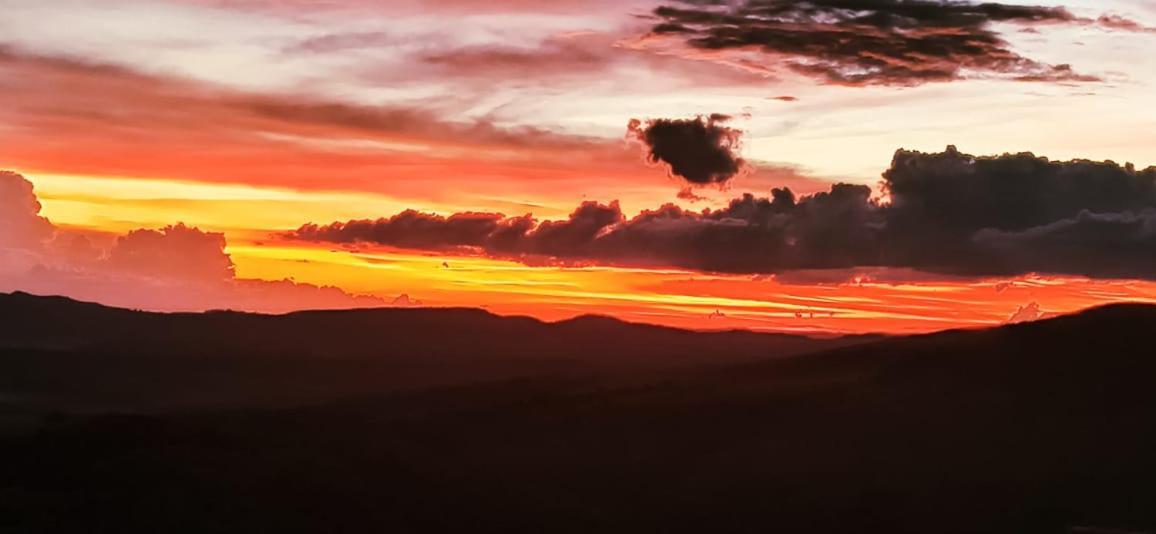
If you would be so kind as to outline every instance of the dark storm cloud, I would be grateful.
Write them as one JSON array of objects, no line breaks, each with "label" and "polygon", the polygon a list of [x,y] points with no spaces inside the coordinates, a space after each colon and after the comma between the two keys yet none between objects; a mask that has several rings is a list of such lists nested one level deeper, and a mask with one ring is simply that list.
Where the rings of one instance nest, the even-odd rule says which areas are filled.
[{"label": "dark storm cloud", "polygon": [[631,120],[628,126],[628,134],[646,146],[648,160],[654,163],[662,163],[669,168],[670,173],[696,185],[723,184],[738,174],[745,168],[745,162],[739,155],[742,131],[724,125],[731,117],[715,113],[707,117],[697,117],[693,119],[654,119],[643,122],[637,119]]},{"label": "dark storm cloud", "polygon": [[1063,265],[1065,272],[1091,276],[1119,278],[1153,278],[1156,274],[1156,209],[1149,208],[1137,213],[1131,212],[1098,214],[1085,210],[1075,217],[1017,232],[986,230],[977,233],[974,240],[981,248],[995,252],[990,259],[998,270],[1004,272],[1024,272],[1047,271],[1055,265]]},{"label": "dark storm cloud", "polygon": [[[1015,235],[1079,216],[1082,211],[1100,215],[1135,214],[1156,206],[1156,168],[1138,171],[1130,165],[1082,160],[1059,162],[1026,153],[977,158],[950,147],[945,152],[932,154],[899,150],[884,175],[883,186],[893,202],[885,211],[887,227],[884,235],[890,262],[941,271],[979,272],[993,274],[1021,271],[1048,271],[1082,274],[1086,267],[1075,268],[1071,257],[1047,254],[1011,265],[1005,261],[1007,247],[994,247],[994,241],[978,237],[995,233]],[[1075,250],[1098,257],[1090,260],[1103,266],[1098,274],[1112,275],[1112,250],[1101,250],[1102,241],[1089,234],[1071,244]],[[1148,266],[1148,276],[1156,276],[1156,267]]]},{"label": "dark storm cloud", "polygon": [[389,219],[303,226],[289,237],[310,241],[363,242],[410,248],[471,252],[526,261],[675,267],[726,273],[787,273],[818,269],[899,268],[962,276],[980,276],[1037,273],[1156,279],[1156,167],[1140,171],[1129,165],[1081,160],[1057,162],[1026,153],[977,158],[950,147],[940,154],[898,150],[882,182],[891,203],[879,204],[866,185],[835,184],[827,191],[799,198],[787,188],[774,189],[766,198],[745,193],[721,209],[693,211],[670,204],[627,218],[616,204],[583,203],[567,220],[536,222],[530,217],[466,214],[444,217],[407,212]]},{"label": "dark storm cloud", "polygon": [[652,35],[679,37],[696,49],[714,51],[757,50],[777,56],[775,63],[783,62],[790,70],[834,84],[851,85],[910,85],[958,79],[968,74],[997,75],[1025,81],[1092,81],[1096,79],[1074,72],[1066,65],[1049,65],[1017,54],[992,26],[997,22],[1028,26],[1044,24],[1095,24],[1114,29],[1129,29],[1129,20],[1114,17],[1092,20],[1079,18],[1063,8],[931,0],[676,0],[675,4],[656,7],[653,15],[660,20],[652,29]]},{"label": "dark storm cloud", "polygon": [[445,217],[408,210],[386,219],[353,221],[322,226],[310,224],[299,229],[296,234],[303,239],[341,243],[369,242],[424,249],[429,248],[446,248],[484,245],[486,238],[497,232],[505,217],[499,214],[479,213],[460,213]]}]

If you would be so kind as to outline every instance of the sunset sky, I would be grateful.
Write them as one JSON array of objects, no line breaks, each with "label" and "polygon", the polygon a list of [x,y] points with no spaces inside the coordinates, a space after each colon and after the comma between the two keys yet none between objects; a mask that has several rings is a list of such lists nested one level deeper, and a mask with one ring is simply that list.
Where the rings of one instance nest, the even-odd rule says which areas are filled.
[{"label": "sunset sky", "polygon": [[154,310],[238,309],[263,312],[390,305],[468,306],[553,320],[589,313],[698,329],[746,328],[799,332],[918,332],[1027,320],[1116,301],[1156,302],[1156,160],[1156,4],[1150,0],[1071,0],[1064,2],[976,4],[927,0],[283,0],[0,0],[0,291],[21,290]]}]

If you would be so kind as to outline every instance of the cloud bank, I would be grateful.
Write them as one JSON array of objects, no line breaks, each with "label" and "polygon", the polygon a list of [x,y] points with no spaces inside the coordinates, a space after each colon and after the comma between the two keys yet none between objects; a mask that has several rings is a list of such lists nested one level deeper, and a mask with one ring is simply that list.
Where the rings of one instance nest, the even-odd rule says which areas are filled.
[{"label": "cloud bank", "polygon": [[346,308],[383,306],[386,302],[373,297],[354,296],[334,287],[322,287],[288,281],[272,281],[241,279],[236,277],[224,235],[178,224],[157,230],[139,229],[119,237],[106,250],[94,245],[87,236],[57,228],[40,213],[41,208],[31,183],[21,175],[11,172],[0,172],[0,291],[9,292],[18,290],[41,294],[62,295],[119,306],[167,311],[218,309],[276,312],[305,308]]},{"label": "cloud bank", "polygon": [[691,211],[670,203],[628,219],[616,203],[584,202],[566,220],[536,221],[530,214],[511,218],[497,213],[460,213],[446,217],[409,211],[388,218],[305,225],[287,235],[291,239],[349,244],[360,243],[520,259],[527,262],[587,263],[682,268],[714,272],[758,274],[863,267],[889,267],[963,276],[1000,276],[1036,273],[1112,278],[1156,279],[1156,167],[1138,171],[1131,165],[1081,160],[1059,162],[1026,153],[977,158],[950,147],[940,154],[898,150],[881,186],[889,202],[876,201],[867,185],[836,184],[827,191],[799,198],[787,188],[774,189],[767,198],[744,194],[722,209]]}]

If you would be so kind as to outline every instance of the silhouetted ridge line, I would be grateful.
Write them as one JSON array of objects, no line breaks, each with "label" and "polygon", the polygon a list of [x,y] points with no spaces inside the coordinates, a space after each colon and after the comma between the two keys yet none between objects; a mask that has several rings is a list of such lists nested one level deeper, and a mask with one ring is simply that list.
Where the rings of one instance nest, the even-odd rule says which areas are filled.
[{"label": "silhouetted ridge line", "polygon": [[817,339],[801,336],[739,332],[702,333],[591,317],[549,324],[530,317],[502,317],[476,308],[395,308],[296,312],[278,316],[223,311],[206,313],[153,313],[118,309],[56,297],[0,294],[0,395],[26,396],[45,409],[97,411],[155,409],[217,405],[275,405],[319,402],[404,390],[529,378],[610,381],[649,381],[664,373],[792,356],[878,339],[872,336]]},{"label": "silhouetted ridge line", "polygon": [[[23,437],[0,440],[0,457],[16,459],[1,478],[0,519],[15,518],[16,531],[204,532],[226,525],[239,531],[590,532],[735,532],[951,534],[1075,532],[1078,524],[1144,532],[1156,525],[1156,396],[1156,361],[1149,348],[1156,307],[1123,303],[1047,320],[982,330],[957,330],[841,346],[787,336],[704,334],[629,325],[594,316],[558,324],[459,313],[477,330],[459,336],[462,345],[439,364],[430,343],[452,335],[414,331],[414,323],[400,322],[384,338],[403,345],[403,331],[422,349],[377,352],[368,360],[217,357],[222,359],[124,357],[115,352],[0,352],[0,391],[35,408],[94,412],[213,407],[194,414],[126,417],[71,415],[48,419]],[[337,339],[371,328],[381,335],[381,315],[325,312],[283,316],[225,316],[208,323],[218,334],[239,319],[252,336],[325,332]],[[662,362],[621,374],[592,374],[590,360]],[[530,350],[504,366],[505,351],[518,344]],[[205,318],[177,315],[180,324]],[[674,373],[672,359],[689,364]]]}]

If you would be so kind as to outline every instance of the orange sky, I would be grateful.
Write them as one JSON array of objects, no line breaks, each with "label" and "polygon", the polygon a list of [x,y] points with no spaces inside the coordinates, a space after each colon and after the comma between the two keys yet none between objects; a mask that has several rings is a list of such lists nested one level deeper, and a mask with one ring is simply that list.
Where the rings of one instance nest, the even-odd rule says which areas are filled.
[{"label": "orange sky", "polygon": [[[780,331],[827,332],[925,332],[948,328],[993,325],[1005,322],[1022,306],[1036,302],[1043,311],[1059,313],[1119,300],[1156,303],[1156,283],[1030,277],[962,282],[882,283],[868,280],[839,284],[787,284],[768,277],[710,275],[683,271],[626,269],[603,267],[570,268],[534,267],[506,261],[477,258],[451,258],[386,250],[342,251],[267,246],[230,248],[241,275],[271,279],[292,271],[298,280],[319,283],[339,278],[352,291],[392,295],[406,292],[432,306],[483,306],[495,313],[529,315],[556,320],[589,313],[607,314],[633,321],[665,324],[697,329],[743,328]],[[717,310],[726,317],[711,317]]]},{"label": "orange sky", "polygon": [[[335,10],[316,5],[116,0],[119,10],[44,7],[53,2],[17,0],[0,28],[0,169],[18,173],[34,186],[41,210],[16,215],[47,218],[57,233],[31,255],[6,252],[10,279],[0,270],[0,288],[64,292],[126,306],[181,310],[233,306],[269,312],[313,306],[372,305],[342,295],[372,295],[389,304],[400,294],[433,306],[482,306],[495,312],[555,319],[590,313],[692,328],[739,328],[817,332],[916,332],[1000,324],[1030,304],[1026,318],[1124,300],[1153,302],[1156,282],[1138,280],[1094,280],[1079,276],[947,277],[894,269],[846,269],[832,273],[718,274],[679,269],[522,263],[464,251],[413,251],[368,244],[347,246],[291,241],[279,236],[304,224],[386,217],[410,208],[429,213],[490,212],[564,220],[581,201],[618,201],[627,217],[672,201],[688,209],[719,208],[744,192],[766,197],[772,187],[788,187],[800,196],[827,190],[836,181],[876,186],[896,148],[939,150],[951,143],[981,155],[1030,150],[1056,158],[1111,159],[1149,165],[1156,111],[1142,104],[1153,88],[1152,35],[1060,26],[1040,36],[1009,35],[1017,49],[1045,61],[1104,71],[1102,84],[1024,84],[983,77],[915,87],[847,87],[743,67],[735,59],[661,50],[638,40],[638,17],[655,2],[597,2],[597,9],[528,1],[478,8],[474,3],[442,2],[419,6],[398,2],[392,14],[376,3],[350,2]],[[243,298],[157,300],[79,281],[126,274],[110,261],[118,238],[136,229],[159,229],[179,222],[223,237],[235,280],[294,281],[297,288],[271,301],[251,291]],[[695,189],[699,202],[675,197],[685,184],[661,166],[645,162],[640,145],[624,140],[630,118],[686,117],[717,112],[735,115],[749,169],[725,186]],[[1107,7],[1146,23],[1156,16],[1139,4],[1121,1],[1105,4],[1067,3],[1077,13]],[[100,268],[57,255],[68,238],[84,235]],[[436,23],[440,16],[470,21],[469,31],[450,32]],[[35,274],[34,266],[49,266],[57,278]]]},{"label": "orange sky", "polygon": [[[823,332],[927,332],[946,328],[983,326],[1004,323],[1022,306],[1037,303],[1042,313],[1061,313],[1122,300],[1156,303],[1156,283],[1141,281],[1098,281],[1090,279],[1028,276],[1014,278],[901,282],[878,270],[864,269],[858,280],[844,283],[813,283],[795,280],[778,281],[774,276],[721,275],[670,269],[633,269],[591,266],[585,267],[533,266],[505,260],[363,246],[348,248],[280,241],[272,230],[290,228],[300,220],[340,213],[349,217],[372,216],[390,200],[371,196],[148,180],[47,175],[36,183],[45,216],[63,228],[118,234],[140,227],[161,227],[172,218],[226,233],[238,279],[292,280],[317,285],[337,285],[351,293],[381,296],[388,303],[403,293],[430,306],[479,306],[501,314],[530,315],[553,320],[591,313],[608,314],[630,320],[699,329],[745,328],[778,331]],[[284,303],[269,306],[254,302],[253,309],[284,312]],[[159,309],[188,309],[181,302],[152,304]]]}]

